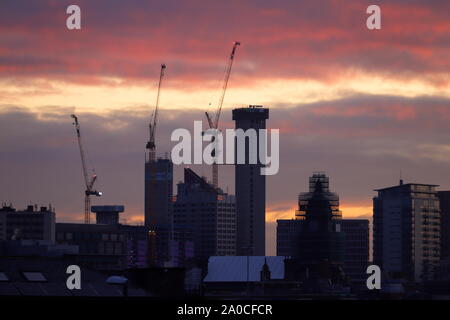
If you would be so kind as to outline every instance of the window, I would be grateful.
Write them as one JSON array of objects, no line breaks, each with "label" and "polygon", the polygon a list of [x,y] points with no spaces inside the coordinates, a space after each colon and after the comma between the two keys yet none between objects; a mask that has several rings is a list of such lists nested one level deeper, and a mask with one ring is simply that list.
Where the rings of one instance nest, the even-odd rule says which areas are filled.
[{"label": "window", "polygon": [[40,272],[23,272],[23,275],[27,281],[34,282],[46,282],[47,280],[44,275]]},{"label": "window", "polygon": [[0,272],[0,282],[5,282],[9,281],[9,279],[7,275],[3,272]]}]

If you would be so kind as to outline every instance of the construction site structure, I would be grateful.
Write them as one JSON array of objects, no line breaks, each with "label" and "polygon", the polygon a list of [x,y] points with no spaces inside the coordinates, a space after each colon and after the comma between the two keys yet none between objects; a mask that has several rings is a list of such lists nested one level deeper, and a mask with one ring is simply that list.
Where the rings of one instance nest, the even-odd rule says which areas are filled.
[{"label": "construction site structure", "polygon": [[90,205],[91,201],[90,196],[93,195],[98,197],[102,195],[102,193],[94,189],[94,185],[97,179],[97,174],[96,176],[94,169],[91,176],[89,177],[87,166],[87,161],[85,151],[83,145],[81,133],[80,126],[78,118],[75,114],[70,115],[74,120],[73,126],[75,126],[79,148],[82,166],[83,176],[85,184],[84,213],[84,222],[89,225],[90,221]]},{"label": "construction site structure", "polygon": [[[216,130],[216,133],[219,128],[219,124],[220,116],[228,84],[235,55],[237,47],[242,43],[235,41],[233,45],[232,49],[225,72],[225,75],[217,108],[213,119],[206,111],[205,113],[208,123],[209,129]],[[212,165],[212,172],[213,186],[217,189],[219,185],[218,180],[218,167],[216,155],[222,150],[217,150],[217,146],[213,149],[212,156],[214,158],[214,162]],[[212,141],[217,142],[217,138],[216,140],[214,136]]]},{"label": "construction site structure", "polygon": [[156,159],[156,129],[158,114],[160,94],[162,82],[164,75],[166,67],[166,65],[165,64],[161,64],[160,74],[157,92],[157,96],[156,101],[155,108],[152,114],[149,124],[149,140],[147,143],[146,147],[149,151],[149,161],[155,161]]}]

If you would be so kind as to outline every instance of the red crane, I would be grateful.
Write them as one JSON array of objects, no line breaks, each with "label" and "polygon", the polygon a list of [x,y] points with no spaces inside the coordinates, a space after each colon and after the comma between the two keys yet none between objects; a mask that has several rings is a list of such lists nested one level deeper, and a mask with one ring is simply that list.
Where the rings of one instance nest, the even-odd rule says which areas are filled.
[{"label": "red crane", "polygon": [[87,171],[86,156],[84,150],[81,135],[80,126],[78,118],[75,114],[70,115],[74,120],[74,124],[76,131],[79,148],[82,165],[83,174],[85,185],[85,190],[84,213],[84,222],[89,225],[90,221],[90,196],[93,195],[98,197],[102,195],[102,193],[94,189],[94,185],[98,176],[94,172],[90,178]]}]

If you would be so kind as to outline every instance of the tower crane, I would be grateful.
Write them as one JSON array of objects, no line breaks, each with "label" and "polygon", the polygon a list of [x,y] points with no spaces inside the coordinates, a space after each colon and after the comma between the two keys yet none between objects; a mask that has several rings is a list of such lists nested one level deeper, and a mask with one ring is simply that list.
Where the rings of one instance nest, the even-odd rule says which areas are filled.
[{"label": "tower crane", "polygon": [[74,124],[76,131],[79,148],[85,185],[86,189],[85,190],[84,213],[84,222],[89,225],[90,221],[90,196],[93,195],[98,197],[102,195],[102,193],[94,189],[94,185],[97,179],[97,176],[94,172],[90,178],[89,177],[87,170],[86,156],[84,150],[81,135],[80,126],[78,118],[75,114],[70,115],[74,120]]},{"label": "tower crane", "polygon": [[[219,125],[219,121],[223,103],[228,83],[230,76],[233,63],[237,47],[240,45],[240,42],[236,41],[233,44],[233,46],[228,62],[225,72],[225,75],[219,100],[218,104],[214,118],[211,118],[207,111],[205,113],[208,123],[210,129],[218,130]],[[214,164],[213,162],[212,166],[212,170],[213,186],[218,189],[218,165],[215,158]],[[212,156],[215,157],[216,153],[216,149],[215,147],[212,153]],[[215,140],[214,136],[213,138],[214,142]]]},{"label": "tower crane", "polygon": [[149,140],[147,143],[146,147],[149,151],[149,161],[151,162],[156,160],[156,152],[155,135],[156,129],[159,104],[160,93],[162,81],[165,73],[166,66],[165,64],[161,64],[160,74],[157,92],[157,95],[155,108],[152,114],[149,125]]}]

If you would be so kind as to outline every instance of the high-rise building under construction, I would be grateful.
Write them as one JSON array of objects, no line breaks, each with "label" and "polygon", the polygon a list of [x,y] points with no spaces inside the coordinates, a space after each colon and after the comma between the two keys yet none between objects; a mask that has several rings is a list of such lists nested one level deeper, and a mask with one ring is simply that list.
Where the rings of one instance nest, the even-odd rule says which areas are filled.
[{"label": "high-rise building under construction", "polygon": [[[235,169],[235,185],[236,199],[237,221],[237,245],[236,250],[238,255],[244,255],[265,256],[265,191],[266,189],[265,176],[261,174],[261,169],[265,166],[258,160],[256,164],[251,164],[249,160],[250,150],[250,143],[254,143],[254,149],[259,155],[259,134],[253,142],[247,136],[245,144],[245,164],[236,164]],[[253,129],[257,130],[266,128],[266,121],[269,117],[269,109],[258,106],[250,106],[247,108],[237,108],[232,111],[232,117],[235,122],[235,128],[244,130]]]},{"label": "high-rise building under construction", "polygon": [[149,227],[155,236],[156,254],[156,259],[155,264],[162,265],[170,259],[169,254],[169,243],[172,230],[173,196],[173,164],[171,160],[158,158],[156,161],[146,161],[145,166],[145,226]]}]

